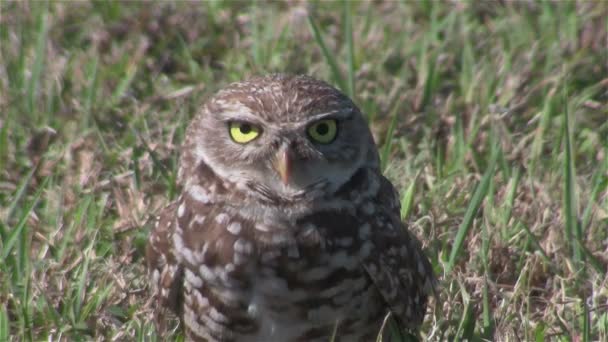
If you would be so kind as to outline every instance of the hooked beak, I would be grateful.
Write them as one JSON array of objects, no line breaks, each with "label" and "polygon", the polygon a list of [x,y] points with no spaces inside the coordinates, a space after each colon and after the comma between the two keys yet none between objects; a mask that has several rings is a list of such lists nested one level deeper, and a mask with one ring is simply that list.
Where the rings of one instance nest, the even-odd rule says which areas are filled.
[{"label": "hooked beak", "polygon": [[289,147],[283,146],[278,152],[275,158],[274,166],[280,177],[284,185],[287,185],[289,182],[291,174],[291,153]]}]

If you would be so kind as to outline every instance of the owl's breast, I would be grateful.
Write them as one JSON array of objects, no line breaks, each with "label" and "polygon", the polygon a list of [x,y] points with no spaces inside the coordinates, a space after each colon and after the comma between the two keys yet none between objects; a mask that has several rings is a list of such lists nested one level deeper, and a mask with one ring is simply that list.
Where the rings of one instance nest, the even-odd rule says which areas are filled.
[{"label": "owl's breast", "polygon": [[260,333],[275,340],[311,340],[328,337],[337,325],[342,336],[355,333],[360,335],[369,326],[378,327],[377,322],[383,318],[384,311],[377,293],[370,280],[362,271],[356,258],[343,249],[327,250],[310,250],[308,246],[298,246],[298,254],[293,253],[296,247],[289,247],[272,259],[259,259],[258,271],[255,275],[249,303],[249,313],[260,322]]},{"label": "owl's breast", "polygon": [[[259,253],[257,258],[250,304],[250,313],[260,320],[261,331],[272,332],[275,339],[279,336],[284,340],[310,340],[327,338],[337,326],[340,336],[350,336],[350,340],[358,340],[365,334],[376,333],[386,312],[375,288],[361,267],[360,259],[371,250],[361,237],[366,237],[359,232],[369,230],[369,225],[361,227],[355,225],[355,218],[343,215],[339,218],[320,213],[311,217],[302,219],[297,228],[288,230],[294,233],[287,243],[274,245],[258,246]],[[290,328],[280,332],[285,326]]]},{"label": "owl's breast", "polygon": [[184,321],[194,330],[198,325],[218,336],[232,336],[238,341],[250,339],[258,341],[301,341],[327,340],[337,326],[339,335],[348,340],[361,340],[365,336],[376,334],[387,311],[378,291],[361,266],[361,261],[374,252],[368,238],[372,228],[368,222],[361,221],[356,210],[329,210],[316,212],[292,221],[261,214],[255,222],[250,216],[206,203],[194,203],[192,197],[184,196],[185,205],[177,208],[177,222],[173,243],[178,259],[185,267],[185,300]]}]

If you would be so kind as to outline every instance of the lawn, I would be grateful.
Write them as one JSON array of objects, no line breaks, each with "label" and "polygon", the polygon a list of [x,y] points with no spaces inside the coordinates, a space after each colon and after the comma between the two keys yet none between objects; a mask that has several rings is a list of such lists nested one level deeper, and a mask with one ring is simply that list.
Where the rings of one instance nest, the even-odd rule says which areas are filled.
[{"label": "lawn", "polygon": [[351,96],[368,118],[380,151],[384,171],[402,194],[402,218],[422,241],[442,284],[422,327],[421,340],[574,341],[608,341],[608,1],[451,2],[418,1],[330,2],[326,1],[159,3],[95,1],[64,2],[2,1],[0,5],[0,341],[155,340],[143,255],[151,217],[177,195],[176,167],[185,128],[201,103],[223,85],[253,75],[274,72],[306,73],[332,83]]}]

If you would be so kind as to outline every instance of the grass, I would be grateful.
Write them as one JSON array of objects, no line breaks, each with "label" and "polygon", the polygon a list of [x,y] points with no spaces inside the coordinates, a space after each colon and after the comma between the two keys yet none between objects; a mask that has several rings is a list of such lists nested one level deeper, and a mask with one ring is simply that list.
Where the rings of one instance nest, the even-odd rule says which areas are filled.
[{"label": "grass", "polygon": [[402,193],[402,217],[422,240],[442,284],[432,304],[422,330],[423,340],[584,341],[608,340],[608,24],[608,5],[604,2],[516,2],[503,5],[485,2],[332,2],[251,4],[213,1],[199,3],[33,2],[0,2],[0,340],[154,340],[143,257],[149,217],[177,193],[175,182],[178,151],[187,123],[203,100],[226,83],[255,74],[274,72],[308,73],[333,83],[352,96],[368,118],[382,155],[382,167]]}]

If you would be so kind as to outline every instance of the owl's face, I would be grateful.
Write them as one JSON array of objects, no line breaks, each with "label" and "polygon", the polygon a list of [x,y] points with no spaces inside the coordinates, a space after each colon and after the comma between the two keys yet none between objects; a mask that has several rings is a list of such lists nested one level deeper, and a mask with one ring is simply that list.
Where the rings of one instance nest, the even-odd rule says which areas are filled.
[{"label": "owl's face", "polygon": [[221,177],[244,188],[248,188],[263,194],[287,199],[315,192],[322,194],[334,191],[347,181],[362,166],[376,166],[378,157],[369,128],[356,106],[344,95],[327,84],[308,77],[275,75],[234,84],[220,92],[207,103],[201,115],[194,121],[192,129],[195,133],[195,154]]}]

